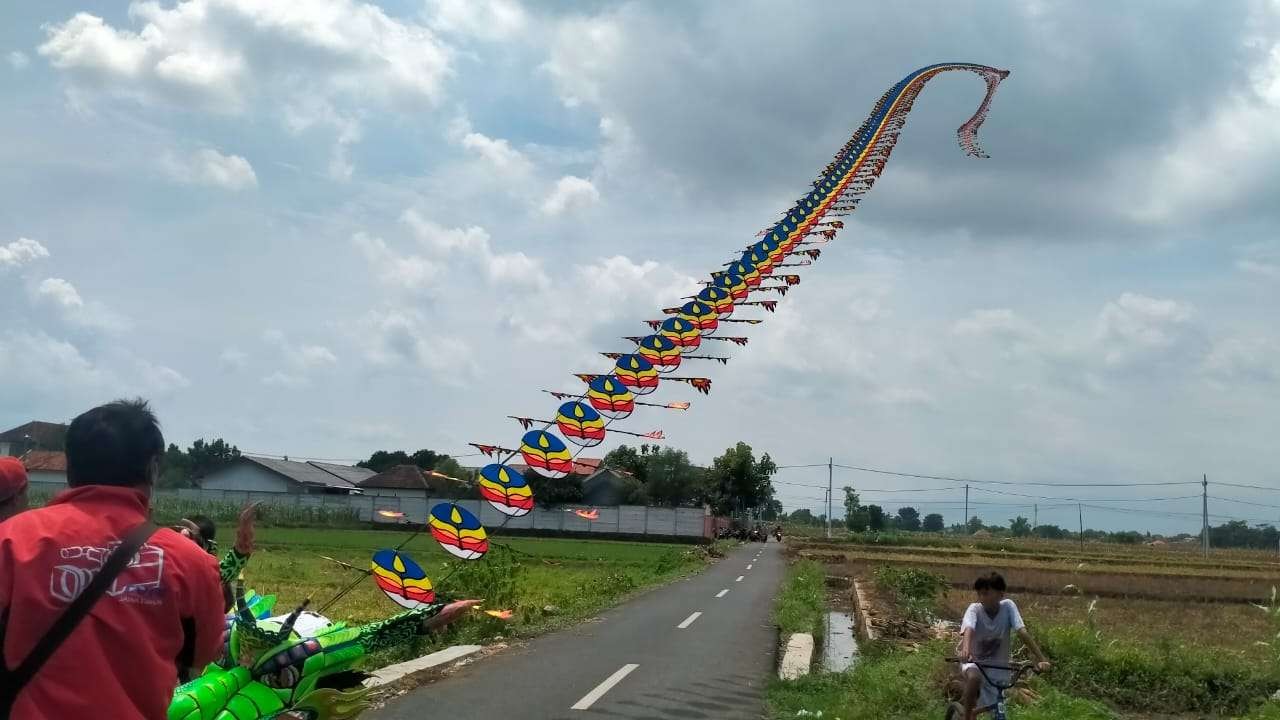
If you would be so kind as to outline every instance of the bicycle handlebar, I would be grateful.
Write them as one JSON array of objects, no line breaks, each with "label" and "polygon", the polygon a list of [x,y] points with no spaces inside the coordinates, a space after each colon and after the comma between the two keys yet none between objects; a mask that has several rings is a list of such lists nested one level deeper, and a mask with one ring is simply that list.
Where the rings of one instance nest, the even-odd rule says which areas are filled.
[{"label": "bicycle handlebar", "polygon": [[[1037,666],[1032,663],[1022,663],[1016,666],[990,664],[954,657],[948,657],[945,661],[953,663],[967,663],[975,665],[979,670],[985,680],[992,685],[1006,690],[1016,684],[1023,674],[1038,672]],[[1007,685],[994,682],[987,676],[986,669],[995,670],[1010,671],[1012,674]]]}]

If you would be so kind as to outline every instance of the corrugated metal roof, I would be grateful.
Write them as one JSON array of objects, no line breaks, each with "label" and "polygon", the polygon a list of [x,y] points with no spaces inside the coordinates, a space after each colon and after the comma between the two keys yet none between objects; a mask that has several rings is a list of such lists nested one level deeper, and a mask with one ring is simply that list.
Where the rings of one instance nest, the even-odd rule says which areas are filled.
[{"label": "corrugated metal roof", "polygon": [[320,467],[313,463],[274,459],[244,455],[243,458],[297,482],[313,486],[329,487],[347,490],[354,488],[354,483],[348,481],[337,474]]},{"label": "corrugated metal roof", "polygon": [[355,485],[377,474],[370,469],[354,466],[350,466],[311,461],[307,463],[312,465],[335,475],[349,483]]}]

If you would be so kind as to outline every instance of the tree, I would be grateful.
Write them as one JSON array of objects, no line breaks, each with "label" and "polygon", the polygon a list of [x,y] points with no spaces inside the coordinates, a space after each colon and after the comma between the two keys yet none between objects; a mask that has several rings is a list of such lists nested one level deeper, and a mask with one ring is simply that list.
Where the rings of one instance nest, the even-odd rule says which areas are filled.
[{"label": "tree", "polygon": [[605,455],[603,462],[605,466],[626,472],[637,478],[641,483],[645,483],[645,459],[643,454],[647,454],[648,445],[642,445],[639,451],[627,445],[621,445]]},{"label": "tree", "polygon": [[1015,537],[1024,537],[1032,534],[1032,529],[1030,521],[1026,517],[1019,516],[1014,519],[1010,519],[1010,532]]},{"label": "tree", "polygon": [[368,460],[357,463],[357,466],[371,470],[379,474],[397,465],[409,465],[414,464],[408,454],[402,450],[390,451],[380,450],[374,452]]},{"label": "tree", "polygon": [[675,507],[688,504],[699,495],[701,473],[690,461],[686,451],[664,448],[643,455],[643,474],[641,475],[649,501],[656,504]]},{"label": "tree", "polygon": [[1041,538],[1050,539],[1064,539],[1070,536],[1070,532],[1058,526],[1050,524],[1044,524],[1036,526],[1033,530],[1034,535]]},{"label": "tree", "polygon": [[706,499],[719,515],[765,506],[775,496],[771,478],[778,468],[766,452],[757,461],[750,445],[740,441],[735,447],[727,449],[722,455],[714,459],[708,471]]},{"label": "tree", "polygon": [[975,515],[969,519],[966,530],[971,534],[977,532],[980,530],[984,529],[984,525],[981,519]]},{"label": "tree", "polygon": [[555,507],[562,504],[570,504],[582,502],[583,497],[581,480],[578,476],[570,475],[560,478],[547,478],[536,472],[529,472],[524,476],[533,493],[536,503],[543,507]]},{"label": "tree", "polygon": [[895,526],[899,529],[909,531],[918,531],[921,527],[921,522],[919,512],[913,507],[907,507],[899,508],[895,522]]},{"label": "tree", "polygon": [[865,507],[868,514],[868,528],[873,531],[881,531],[885,529],[886,525],[886,516],[883,508],[877,505],[869,505]]},{"label": "tree", "polygon": [[846,486],[843,489],[845,496],[844,501],[846,526],[853,532],[865,532],[869,523],[869,516],[867,510],[860,505],[859,497],[852,487]]},{"label": "tree", "polygon": [[923,530],[930,532],[942,532],[945,526],[943,515],[936,513],[932,513],[925,516],[923,523]]},{"label": "tree", "polygon": [[814,516],[811,510],[807,508],[800,508],[789,514],[786,518],[786,522],[805,525],[814,525],[818,524],[818,518]]},{"label": "tree", "polygon": [[225,465],[239,458],[241,454],[237,447],[227,443],[221,437],[209,443],[202,438],[194,441],[185,452],[173,443],[169,445],[162,458],[159,486],[165,488],[190,487],[194,482]]}]

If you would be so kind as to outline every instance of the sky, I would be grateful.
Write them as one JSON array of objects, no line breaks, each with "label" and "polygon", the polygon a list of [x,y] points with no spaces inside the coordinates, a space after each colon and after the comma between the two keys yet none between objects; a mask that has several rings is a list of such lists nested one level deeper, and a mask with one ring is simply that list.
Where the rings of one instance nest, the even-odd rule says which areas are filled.
[{"label": "sky", "polygon": [[[0,368],[0,425],[67,420],[100,402],[136,394],[152,400],[171,442],[223,436],[247,452],[357,460],[378,449],[425,447],[461,455],[470,441],[513,446],[522,431],[507,415],[550,417],[558,404],[539,389],[577,390],[573,372],[599,372],[659,308],[673,305],[794,202],[890,85],[921,65],[960,60],[1010,69],[979,136],[991,159],[965,158],[954,137],[985,91],[976,75],[948,73],[923,91],[883,176],[818,262],[726,365],[693,366],[715,380],[709,398],[678,385],[654,397],[693,401],[690,412],[647,411],[619,425],[640,432],[659,429],[701,463],[741,440],[785,465],[837,464],[1006,483],[970,495],[978,515],[998,524],[1033,508],[978,503],[1041,503],[1040,523],[1076,524],[1076,500],[1129,512],[1085,508],[1088,527],[1198,530],[1198,485],[1066,488],[1052,484],[1210,482],[1212,515],[1280,521],[1275,492],[1214,483],[1280,487],[1280,2],[1198,3],[910,2],[873,4],[470,1],[204,0],[14,3],[0,10]],[[962,516],[962,484],[834,469],[833,485],[858,487],[865,501]],[[781,469],[776,484],[785,507],[821,506],[826,466]]]}]

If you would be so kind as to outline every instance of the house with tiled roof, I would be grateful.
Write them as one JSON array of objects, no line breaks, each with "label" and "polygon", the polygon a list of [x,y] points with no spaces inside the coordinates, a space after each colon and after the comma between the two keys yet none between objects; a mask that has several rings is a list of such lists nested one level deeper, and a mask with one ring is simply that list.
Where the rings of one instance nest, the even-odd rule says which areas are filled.
[{"label": "house with tiled roof", "polygon": [[65,453],[60,450],[31,450],[21,456],[21,460],[28,473],[29,481],[33,487],[55,491],[66,487],[66,473],[67,463]]},{"label": "house with tiled roof", "polygon": [[62,451],[67,428],[65,424],[40,421],[31,421],[0,433],[0,456],[12,456],[19,457],[32,450]]},{"label": "house with tiled roof", "polygon": [[432,471],[423,471],[414,465],[403,464],[394,466],[387,470],[367,478],[356,484],[365,495],[423,498],[440,498],[449,499],[474,497],[474,490],[464,482],[446,475]]}]

